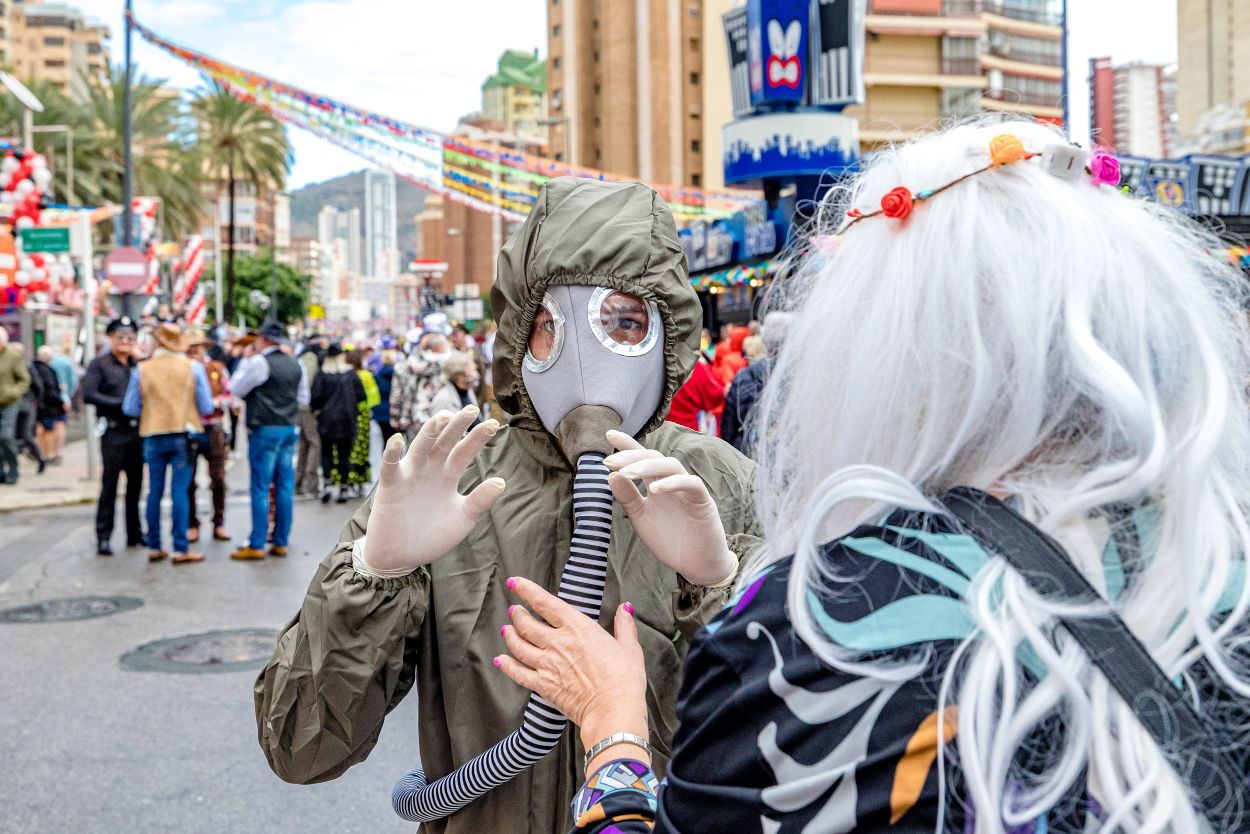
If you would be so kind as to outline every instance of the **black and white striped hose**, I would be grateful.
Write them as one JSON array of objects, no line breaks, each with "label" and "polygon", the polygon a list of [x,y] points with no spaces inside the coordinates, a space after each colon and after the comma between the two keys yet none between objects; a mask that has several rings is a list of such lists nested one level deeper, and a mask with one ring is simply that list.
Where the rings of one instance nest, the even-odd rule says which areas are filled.
[{"label": "black and white striped hose", "polygon": [[[529,698],[520,727],[495,745],[445,776],[427,784],[424,772],[418,768],[398,780],[392,791],[392,805],[397,814],[406,820],[425,822],[446,817],[528,768],[556,747],[568,721],[555,707],[535,693]],[[588,452],[579,456],[573,487],[574,530],[571,541],[569,558],[561,576],[558,597],[593,619],[599,619],[607,573],[607,555],[611,539],[612,499],[603,453]]]}]

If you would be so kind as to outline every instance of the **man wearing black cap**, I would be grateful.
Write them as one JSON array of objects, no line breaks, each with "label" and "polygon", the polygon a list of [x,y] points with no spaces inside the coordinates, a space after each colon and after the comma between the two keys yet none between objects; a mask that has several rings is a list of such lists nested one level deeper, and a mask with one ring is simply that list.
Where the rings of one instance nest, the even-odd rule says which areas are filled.
[{"label": "man wearing black cap", "polygon": [[136,323],[126,315],[110,322],[106,329],[110,344],[110,351],[91,361],[82,380],[84,401],[97,408],[97,417],[107,425],[100,441],[103,473],[97,510],[96,527],[99,556],[113,556],[110,540],[115,520],[115,504],[119,474],[124,472],[126,477],[125,512],[127,539],[127,547],[141,547],[145,541],[139,513],[144,464],[142,440],[139,433],[139,421],[123,414],[122,404],[135,363],[133,356],[137,331]]},{"label": "man wearing black cap", "polygon": [[298,437],[298,409],[310,402],[310,388],[303,368],[297,360],[280,348],[287,343],[285,328],[277,322],[269,322],[262,327],[251,347],[252,353],[240,362],[232,376],[232,392],[245,402],[248,433],[252,527],[248,543],[231,554],[233,559],[262,559],[266,554],[264,548],[268,529],[270,484],[274,485],[275,505],[273,545],[267,553],[273,556],[286,556],[292,517],[295,481],[294,462]]}]

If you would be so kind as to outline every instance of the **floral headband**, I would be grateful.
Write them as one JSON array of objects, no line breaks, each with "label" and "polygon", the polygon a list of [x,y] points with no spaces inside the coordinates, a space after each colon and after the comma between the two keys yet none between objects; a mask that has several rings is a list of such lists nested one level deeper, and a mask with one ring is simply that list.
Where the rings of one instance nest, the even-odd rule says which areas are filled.
[{"label": "floral headband", "polygon": [[1064,179],[1076,179],[1084,171],[1096,185],[1120,186],[1121,177],[1120,161],[1112,154],[1101,149],[1092,153],[1076,146],[1059,143],[1054,144],[1041,153],[1027,151],[1018,136],[1003,134],[994,138],[989,145],[990,163],[937,188],[924,190],[914,194],[910,189],[902,186],[893,189],[881,198],[880,208],[868,213],[856,208],[846,212],[847,221],[840,231],[844,232],[862,220],[878,216],[902,220],[910,216],[916,204],[928,200],[968,179],[1001,167],[1043,156],[1049,173]]}]

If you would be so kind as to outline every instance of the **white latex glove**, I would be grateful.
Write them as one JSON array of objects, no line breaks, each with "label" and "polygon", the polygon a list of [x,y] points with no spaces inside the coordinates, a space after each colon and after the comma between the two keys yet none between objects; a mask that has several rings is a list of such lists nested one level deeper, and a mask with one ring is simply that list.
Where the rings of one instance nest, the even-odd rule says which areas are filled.
[{"label": "white latex glove", "polygon": [[402,436],[393,436],[384,451],[379,483],[373,501],[361,559],[367,572],[380,576],[403,576],[440,558],[464,540],[482,515],[492,508],[506,486],[501,478],[489,478],[465,496],[458,493],[458,480],[500,426],[496,420],[484,421],[465,436],[465,431],[479,414],[476,406],[468,406],[454,416],[444,411],[427,421],[405,455]]},{"label": "white latex glove", "polygon": [[[661,561],[693,584],[705,586],[723,585],[735,575],[739,562],[729,549],[718,509],[702,479],[689,473],[679,460],[645,448],[630,436],[618,431],[609,431],[606,438],[619,451],[605,458],[604,464],[610,471],[609,484],[615,498],[623,507],[643,544]],[[647,498],[642,496],[632,480],[641,480],[647,487]]]}]

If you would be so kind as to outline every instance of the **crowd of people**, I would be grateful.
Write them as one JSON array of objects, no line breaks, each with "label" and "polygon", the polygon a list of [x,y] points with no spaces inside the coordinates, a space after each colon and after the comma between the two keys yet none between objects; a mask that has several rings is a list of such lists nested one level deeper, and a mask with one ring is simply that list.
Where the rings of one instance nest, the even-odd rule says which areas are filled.
[{"label": "crowd of people", "polygon": [[[484,373],[489,343],[478,347],[466,327],[435,313],[403,343],[388,333],[354,343],[314,332],[293,343],[287,327],[273,321],[254,331],[222,332],[154,318],[138,321],[122,316],[106,326],[106,345],[81,374],[83,402],[96,408],[102,463],[96,527],[97,554],[111,557],[118,485],[125,476],[126,547],[147,547],[150,561],[201,562],[204,555],[191,548],[201,537],[201,510],[197,505],[199,461],[204,460],[211,499],[211,539],[231,541],[226,524],[227,466],[246,430],[252,524],[246,542],[230,554],[240,561],[286,556],[295,498],[342,503],[361,498],[373,483],[376,436],[383,445],[398,432],[410,437],[440,408],[489,402]],[[44,346],[33,364],[22,363],[20,344],[0,347],[0,404],[13,397],[20,407],[0,411],[0,431],[8,426],[6,415],[15,415],[10,432],[20,442],[26,400],[40,441],[30,447],[39,461],[56,460],[64,440],[64,417],[79,381],[72,362]],[[161,503],[169,495],[169,548],[162,533]],[[140,514],[146,484],[146,509]]]},{"label": "crowd of people", "polygon": [[[668,210],[644,185],[557,178],[543,185],[531,214],[502,251],[491,303],[499,324],[490,389],[502,412],[483,422],[468,363],[440,360],[453,375],[443,411],[397,414],[394,398],[414,389],[397,365],[391,389],[393,426],[376,489],[332,546],[254,688],[260,743],[274,772],[292,783],[331,780],[368,755],[397,702],[417,690],[422,766],[395,782],[392,806],[424,831],[610,834],[656,831],[877,832],[1238,832],[1250,830],[1247,740],[1250,496],[1250,294],[1213,234],[1168,209],[1125,195],[1115,157],[1074,146],[1053,125],[997,119],[964,123],[875,155],[852,180],[833,190],[793,253],[758,334],[736,327],[711,346]],[[434,340],[402,363],[424,368],[447,348]]]},{"label": "crowd of people", "polygon": [[10,341],[8,331],[0,328],[0,485],[16,485],[19,477],[19,455],[24,453],[37,465],[37,472],[42,474],[49,464],[60,465],[66,436],[66,421],[74,407],[79,374],[72,360],[49,345],[40,346],[33,357],[27,360],[23,343]]}]

